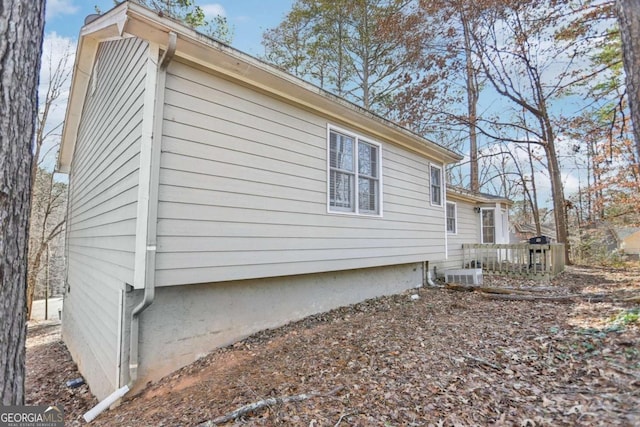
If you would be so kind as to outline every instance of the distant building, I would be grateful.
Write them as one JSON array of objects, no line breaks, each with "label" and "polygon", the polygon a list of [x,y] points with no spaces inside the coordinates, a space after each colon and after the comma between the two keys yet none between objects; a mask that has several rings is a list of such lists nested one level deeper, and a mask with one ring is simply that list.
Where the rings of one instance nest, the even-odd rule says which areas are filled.
[{"label": "distant building", "polygon": [[614,228],[617,238],[620,251],[630,259],[635,260],[640,260],[640,227],[626,227],[624,228]]},{"label": "distant building", "polygon": [[523,242],[528,242],[530,238],[536,237],[540,235],[549,237],[552,241],[556,241],[556,231],[554,227],[547,225],[541,225],[541,232],[539,235],[534,224],[530,224],[512,223],[513,233],[512,243]]}]

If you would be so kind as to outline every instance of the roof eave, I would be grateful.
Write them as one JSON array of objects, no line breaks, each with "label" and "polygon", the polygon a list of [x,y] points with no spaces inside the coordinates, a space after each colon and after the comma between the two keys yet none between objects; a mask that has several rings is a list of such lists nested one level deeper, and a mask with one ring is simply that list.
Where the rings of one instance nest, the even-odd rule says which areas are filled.
[{"label": "roof eave", "polygon": [[447,185],[447,195],[459,200],[465,200],[473,203],[480,204],[487,204],[504,203],[509,205],[509,206],[513,205],[513,201],[507,198],[485,195],[482,193],[475,193],[469,190],[458,187]]},{"label": "roof eave", "polygon": [[215,41],[173,20],[159,16],[154,12],[134,3],[124,2],[89,24],[85,25],[81,30],[61,146],[56,171],[69,173],[83,104],[88,87],[92,67],[99,42],[129,34],[162,46],[166,45],[169,32],[175,32],[178,36],[176,56],[199,65],[281,100],[369,134],[373,137],[389,140],[406,148],[446,164],[458,162],[463,158],[460,154],[425,139],[406,129],[300,79],[226,45]]},{"label": "roof eave", "polygon": [[62,134],[61,143],[56,166],[56,172],[69,173],[75,147],[75,143],[85,98],[99,42],[112,38],[121,37],[127,20],[126,5],[121,4],[94,21],[84,26],[81,30],[76,52],[74,67]]},{"label": "roof eave", "polygon": [[[126,32],[164,46],[167,40],[167,34],[172,31],[179,35],[175,55],[205,67],[235,80],[239,83],[276,97],[284,101],[348,124],[379,137],[392,140],[410,149],[422,152],[447,164],[461,161],[463,156],[453,151],[438,145],[368,111],[294,76],[229,46],[207,37],[170,19],[158,17],[154,12],[135,4],[130,4]],[[362,124],[364,118],[366,125]]]}]

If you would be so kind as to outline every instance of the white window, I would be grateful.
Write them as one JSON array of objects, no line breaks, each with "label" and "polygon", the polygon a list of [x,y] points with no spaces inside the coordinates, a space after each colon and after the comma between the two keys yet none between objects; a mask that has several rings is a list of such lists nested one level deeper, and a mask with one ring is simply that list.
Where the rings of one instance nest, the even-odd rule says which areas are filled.
[{"label": "white window", "polygon": [[381,215],[381,148],[379,144],[368,141],[358,136],[345,131],[329,128],[329,152],[328,203],[330,212],[342,212],[373,215]]},{"label": "white window", "polygon": [[450,234],[457,234],[457,211],[456,204],[452,202],[446,202],[446,222],[447,232]]},{"label": "white window", "polygon": [[481,209],[481,223],[482,239],[482,243],[495,243],[495,231],[496,233],[495,224],[495,209]]},{"label": "white window", "polygon": [[431,189],[431,204],[437,206],[442,206],[442,169],[439,167],[431,165],[430,167]]}]

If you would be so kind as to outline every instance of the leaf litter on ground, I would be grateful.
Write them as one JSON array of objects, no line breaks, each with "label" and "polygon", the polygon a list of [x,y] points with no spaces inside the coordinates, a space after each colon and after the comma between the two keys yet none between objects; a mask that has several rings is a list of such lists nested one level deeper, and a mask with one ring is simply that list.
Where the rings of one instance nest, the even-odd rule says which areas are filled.
[{"label": "leaf litter on ground", "polygon": [[[637,304],[622,301],[640,293],[640,268],[621,270],[570,266],[563,274],[547,283],[509,277],[485,276],[485,286],[522,289],[548,295],[596,294],[609,296],[607,302],[504,301],[487,299],[474,292],[458,292],[441,288],[424,288],[368,301],[312,316],[276,329],[264,331],[216,351],[149,386],[141,394],[127,398],[117,407],[104,413],[91,424],[98,426],[195,426],[210,421],[253,403],[264,401],[271,403],[222,425],[372,426],[535,425],[640,426],[640,327]],[[56,325],[31,325],[29,331],[27,357],[27,404],[63,403],[68,425],[82,425],[81,415],[96,403],[86,385],[71,390],[63,384],[79,375],[61,339]],[[301,395],[314,397],[301,400],[283,398]]]}]

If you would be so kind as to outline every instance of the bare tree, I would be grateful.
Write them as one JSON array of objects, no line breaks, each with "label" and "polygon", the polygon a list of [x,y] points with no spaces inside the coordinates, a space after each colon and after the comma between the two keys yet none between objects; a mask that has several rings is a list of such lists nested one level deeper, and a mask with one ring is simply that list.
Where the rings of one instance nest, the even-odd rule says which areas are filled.
[{"label": "bare tree", "polygon": [[60,142],[54,142],[55,137],[59,137],[59,132],[63,124],[62,120],[57,123],[51,124],[51,116],[55,109],[60,106],[61,97],[68,88],[72,70],[73,48],[69,41],[62,46],[58,46],[51,39],[45,49],[49,54],[42,57],[44,76],[47,81],[40,81],[41,86],[46,88],[44,96],[39,99],[40,106],[37,120],[33,151],[35,160],[31,168],[31,182],[35,183],[37,170],[43,167],[43,163],[51,153],[57,152]]},{"label": "bare tree", "polygon": [[3,405],[24,405],[26,317],[25,309],[27,272],[28,226],[30,210],[30,194],[32,153],[31,149],[37,116],[37,91],[43,35],[45,6],[44,1],[22,0],[0,0],[0,57],[0,159],[0,258],[0,317],[3,323],[0,334],[0,396]]},{"label": "bare tree", "polygon": [[[447,61],[449,77],[459,78],[464,90],[464,97],[466,98],[467,110],[465,115],[456,117],[455,115],[449,117],[452,121],[467,128],[469,151],[469,184],[471,191],[476,192],[480,191],[479,175],[478,144],[478,107],[481,88],[480,75],[481,69],[476,58],[473,35],[477,33],[477,26],[482,15],[487,15],[487,11],[500,6],[502,2],[497,0],[482,0],[472,3],[463,0],[429,1],[422,0],[421,5],[427,15],[436,20],[440,19],[443,25],[449,26],[448,31],[442,31],[447,35],[440,38],[447,42],[446,53],[455,52],[454,56]],[[449,109],[448,103],[443,97],[440,109],[445,110]],[[458,68],[463,77],[457,77]],[[442,61],[447,56],[440,54]]]},{"label": "bare tree", "polygon": [[[579,84],[583,84],[595,75],[591,70],[582,70],[578,63],[580,58],[585,58],[591,47],[585,37],[563,42],[558,39],[553,43],[548,43],[560,26],[569,21],[570,5],[549,0],[544,2],[525,2],[500,11],[497,19],[487,22],[482,34],[476,36],[475,45],[478,49],[484,73],[493,90],[511,104],[518,115],[525,114],[529,119],[508,121],[501,117],[495,117],[490,125],[495,129],[502,130],[503,134],[495,138],[522,144],[536,145],[542,148],[545,154],[545,168],[550,180],[557,238],[558,242],[565,244],[565,256],[569,263],[568,231],[562,175],[558,147],[558,127],[552,112],[553,103],[565,95]],[[514,136],[516,131],[526,131],[525,139]]]},{"label": "bare tree", "polygon": [[55,181],[53,173],[41,168],[36,172],[36,179],[32,187],[32,205],[30,225],[28,280],[27,285],[27,319],[31,318],[33,301],[38,277],[41,272],[52,259],[46,257],[48,248],[63,231],[65,222],[65,212],[67,188],[66,184]]},{"label": "bare tree", "polygon": [[44,267],[45,253],[50,244],[63,231],[65,222],[64,209],[66,194],[66,185],[55,182],[53,173],[47,171],[45,163],[51,154],[56,153],[59,147],[59,131],[63,124],[62,120],[52,124],[53,114],[63,101],[62,97],[68,87],[72,69],[73,50],[69,42],[61,46],[51,39],[44,50],[48,55],[43,55],[43,76],[46,80],[41,84],[46,90],[41,96],[33,150],[34,158],[31,169],[31,178],[32,188],[30,226],[28,279],[27,284],[27,318],[31,319],[32,307],[38,275]]}]

